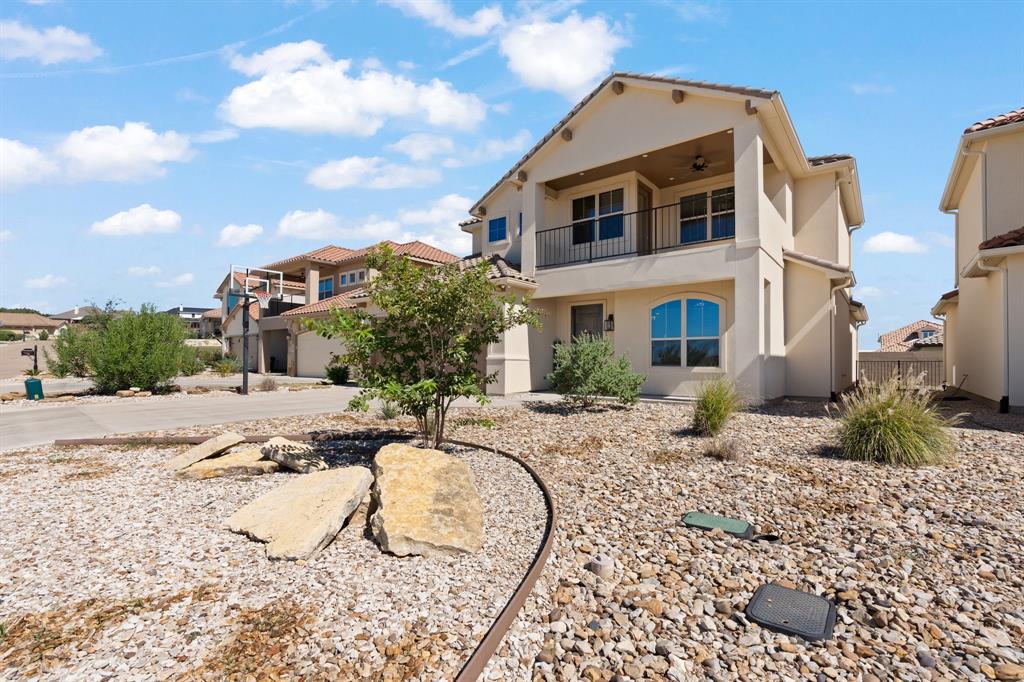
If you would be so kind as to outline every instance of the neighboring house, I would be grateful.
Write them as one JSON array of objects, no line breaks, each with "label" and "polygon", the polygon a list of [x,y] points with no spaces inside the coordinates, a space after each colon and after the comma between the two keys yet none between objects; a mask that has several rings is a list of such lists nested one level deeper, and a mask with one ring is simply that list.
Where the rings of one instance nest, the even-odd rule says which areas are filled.
[{"label": "neighboring house", "polygon": [[166,314],[174,315],[185,321],[192,332],[198,336],[200,333],[202,315],[209,309],[201,307],[188,307],[181,305],[162,312]]},{"label": "neighboring house", "polygon": [[204,311],[200,317],[199,326],[199,337],[204,339],[219,338],[221,334],[221,324],[222,308],[212,308]]},{"label": "neighboring house", "polygon": [[[333,353],[341,353],[344,349],[339,342],[321,337],[305,328],[303,320],[328,317],[330,310],[369,306],[367,296],[357,296],[374,273],[365,266],[365,258],[373,248],[386,244],[399,254],[425,266],[429,266],[456,261],[458,257],[419,241],[404,243],[384,241],[365,248],[353,249],[331,245],[265,265],[266,269],[282,272],[284,277],[284,297],[270,302],[268,309],[260,309],[257,302],[250,303],[249,348],[249,368],[256,372],[286,373],[293,376],[322,377]],[[222,301],[222,334],[225,352],[242,355],[242,317],[238,294],[230,293],[226,276],[214,297]]]},{"label": "neighboring house", "polygon": [[1024,107],[979,122],[966,129],[960,139],[940,204],[940,211],[956,214],[954,274],[955,289],[944,294],[932,309],[932,315],[945,317],[944,345],[947,381],[968,393],[998,403],[1001,411],[1024,410]]},{"label": "neighboring house", "polygon": [[500,257],[514,275],[506,281],[510,288],[532,292],[532,304],[543,313],[543,330],[514,329],[487,352],[487,370],[499,373],[489,392],[505,394],[544,388],[552,367],[553,345],[583,333],[607,336],[647,379],[641,390],[647,394],[693,397],[702,381],[718,376],[733,378],[752,401],[788,396],[829,398],[855,381],[858,326],[868,319],[865,306],[852,300],[851,232],[864,221],[856,161],[849,155],[806,156],[779,92],[616,72],[603,81],[474,204],[462,229],[472,235],[474,252],[485,258]]},{"label": "neighboring house", "polygon": [[923,348],[942,348],[943,326],[941,322],[919,320],[878,336],[879,352],[898,352],[919,350]]},{"label": "neighboring house", "polygon": [[61,321],[70,324],[80,323],[84,317],[101,313],[102,310],[94,306],[77,306],[72,309],[55,315],[49,315],[50,319]]},{"label": "neighboring house", "polygon": [[63,321],[55,320],[36,313],[0,312],[0,330],[8,330],[20,335],[27,335],[38,337],[40,332],[46,331],[48,335],[55,335],[67,323]]}]

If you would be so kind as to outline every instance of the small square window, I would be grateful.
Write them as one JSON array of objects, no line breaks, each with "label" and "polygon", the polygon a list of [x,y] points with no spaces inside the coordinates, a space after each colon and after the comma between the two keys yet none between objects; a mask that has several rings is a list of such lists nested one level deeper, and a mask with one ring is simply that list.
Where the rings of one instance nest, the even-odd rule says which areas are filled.
[{"label": "small square window", "polygon": [[507,220],[505,216],[497,218],[491,219],[488,224],[488,240],[490,243],[501,242],[507,240]]}]

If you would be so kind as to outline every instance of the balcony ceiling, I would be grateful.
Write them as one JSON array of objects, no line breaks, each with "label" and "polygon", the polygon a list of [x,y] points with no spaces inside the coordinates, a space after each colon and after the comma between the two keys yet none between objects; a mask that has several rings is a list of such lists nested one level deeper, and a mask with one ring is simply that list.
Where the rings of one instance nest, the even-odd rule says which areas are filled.
[{"label": "balcony ceiling", "polygon": [[[734,172],[733,143],[731,132],[724,131],[650,152],[645,156],[639,155],[587,170],[582,175],[578,173],[550,180],[545,184],[558,191],[632,171],[637,171],[660,188],[673,186]],[[710,164],[704,172],[694,172],[689,168],[699,154]],[[764,164],[771,163],[769,152],[764,150]]]}]

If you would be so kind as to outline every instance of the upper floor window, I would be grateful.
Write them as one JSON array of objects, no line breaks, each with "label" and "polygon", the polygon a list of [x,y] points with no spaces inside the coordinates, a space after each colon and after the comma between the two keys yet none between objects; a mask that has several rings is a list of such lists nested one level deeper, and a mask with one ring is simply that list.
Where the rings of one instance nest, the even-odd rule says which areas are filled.
[{"label": "upper floor window", "polygon": [[922,338],[927,338],[931,337],[935,334],[935,330],[922,330],[920,334],[921,339]]},{"label": "upper floor window", "polygon": [[[668,301],[651,309],[651,365],[656,366],[681,366],[685,351],[686,367],[721,367],[720,348],[720,304],[700,298],[687,298]],[[683,313],[685,300],[685,336]]]},{"label": "upper floor window", "polygon": [[733,186],[709,192],[685,196],[680,199],[680,243],[685,244],[696,243],[711,240],[731,238],[735,236],[735,194]]},{"label": "upper floor window", "polygon": [[495,218],[488,220],[488,239],[489,243],[493,243],[506,241],[508,236],[507,231],[507,218],[503,217]]},{"label": "upper floor window", "polygon": [[333,278],[325,278],[319,280],[318,287],[318,300],[322,300],[333,296],[334,288],[334,282]]},{"label": "upper floor window", "polygon": [[620,188],[576,198],[572,202],[572,245],[588,243],[594,241],[595,216],[598,230],[597,237],[602,240],[624,237],[624,190]]},{"label": "upper floor window", "polygon": [[341,287],[342,286],[346,285],[347,281],[347,274],[343,274],[339,276],[341,277],[339,281]]}]

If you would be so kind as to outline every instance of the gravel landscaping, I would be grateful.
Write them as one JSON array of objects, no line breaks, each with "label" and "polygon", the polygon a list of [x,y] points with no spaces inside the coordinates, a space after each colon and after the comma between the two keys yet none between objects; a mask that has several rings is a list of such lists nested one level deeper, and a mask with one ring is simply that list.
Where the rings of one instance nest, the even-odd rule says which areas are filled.
[{"label": "gravel landscaping", "polygon": [[[160,464],[186,448],[97,447],[35,448],[0,456],[0,496],[5,500],[0,532],[0,678],[95,679],[272,679],[278,675],[294,679],[440,679],[454,676],[527,570],[547,521],[542,496],[531,478],[519,465],[490,453],[461,448],[452,451],[470,467],[484,505],[484,546],[481,552],[453,557],[399,557],[383,554],[366,532],[365,503],[331,544],[307,562],[269,562],[263,545],[225,530],[224,521],[245,503],[293,478],[293,473],[193,481],[172,477]],[[332,443],[329,458],[334,465],[368,464],[380,441]]]},{"label": "gravel landscaping", "polygon": [[[488,679],[904,679],[1024,680],[1024,419],[970,406],[974,417],[955,431],[959,452],[950,464],[919,469],[885,467],[839,460],[829,446],[834,425],[820,404],[787,403],[740,414],[725,429],[742,453],[738,463],[705,457],[709,441],[689,434],[690,406],[659,403],[566,414],[556,405],[454,410],[452,437],[501,446],[525,457],[548,483],[560,511],[556,544],[543,576],[485,674]],[[336,666],[347,674],[428,679],[450,677],[525,570],[543,528],[543,508],[532,487],[509,472],[487,478],[472,462],[487,455],[467,453],[492,522],[502,513],[516,514],[514,541],[488,534],[484,556],[437,564],[384,556],[350,527],[309,565],[266,563],[257,546],[221,531],[217,524],[239,504],[265,490],[269,478],[167,483],[151,465],[171,452],[107,448],[70,450],[82,470],[112,468],[117,473],[67,480],[66,466],[46,463],[59,452],[39,448],[0,459],[0,489],[11,512],[1,522],[0,616],[72,609],[89,597],[101,597],[94,610],[130,598],[148,599],[91,639],[57,647],[62,671],[121,670],[140,657],[135,669],[176,674],[193,669],[217,677],[219,661],[247,660],[257,677],[283,671],[297,677],[329,676]],[[768,631],[748,621],[742,611],[756,587],[773,581],[826,596],[838,604],[834,640],[814,644]],[[409,427],[409,421],[347,414],[271,419],[232,427],[248,434]],[[783,538],[779,544],[755,543],[681,527],[681,516],[692,509],[743,518]],[[614,579],[603,582],[583,566],[599,551],[615,560]],[[252,640],[275,652],[270,663],[236,653]],[[389,668],[412,658],[429,662],[422,668]],[[189,430],[189,434],[220,433],[213,425]]]}]

